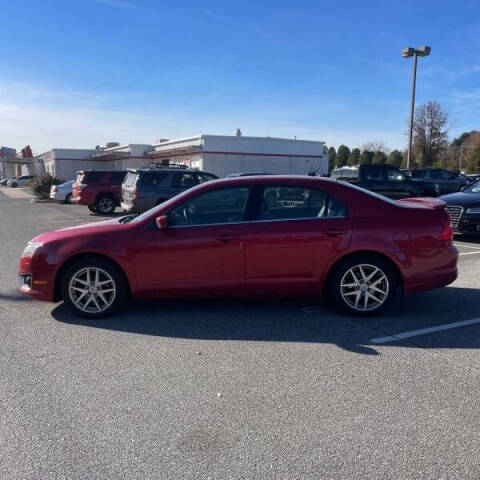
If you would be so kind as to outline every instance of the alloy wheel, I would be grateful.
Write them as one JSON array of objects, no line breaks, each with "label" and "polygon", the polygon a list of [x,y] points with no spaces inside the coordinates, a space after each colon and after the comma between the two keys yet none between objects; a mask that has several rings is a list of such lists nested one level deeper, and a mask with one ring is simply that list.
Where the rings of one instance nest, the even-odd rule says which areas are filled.
[{"label": "alloy wheel", "polygon": [[88,267],[79,270],[71,277],[68,288],[71,301],[81,311],[87,313],[101,313],[108,309],[114,302],[116,295],[116,287],[115,282],[110,274],[106,271],[100,268],[92,267]]},{"label": "alloy wheel", "polygon": [[340,285],[340,293],[345,303],[351,308],[360,312],[367,312],[375,310],[381,307],[387,299],[389,294],[390,286],[387,276],[379,267],[368,264],[358,264],[346,271],[341,280]]},{"label": "alloy wheel", "polygon": [[98,209],[103,213],[109,213],[113,210],[114,206],[113,200],[107,197],[99,200],[98,205]]}]

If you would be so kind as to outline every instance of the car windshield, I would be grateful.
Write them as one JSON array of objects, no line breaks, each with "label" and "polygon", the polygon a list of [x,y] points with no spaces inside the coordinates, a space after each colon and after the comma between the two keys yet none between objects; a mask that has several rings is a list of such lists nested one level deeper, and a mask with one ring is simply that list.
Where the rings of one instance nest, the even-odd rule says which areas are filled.
[{"label": "car windshield", "polygon": [[476,182],[478,183],[475,183],[464,190],[464,193],[472,193],[476,194],[480,193],[480,181]]}]

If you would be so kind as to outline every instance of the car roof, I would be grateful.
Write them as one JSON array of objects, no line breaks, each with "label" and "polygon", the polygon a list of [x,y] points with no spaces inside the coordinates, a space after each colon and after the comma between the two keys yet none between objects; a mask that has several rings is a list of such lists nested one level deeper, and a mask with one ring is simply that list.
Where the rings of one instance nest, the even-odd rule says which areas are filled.
[{"label": "car roof", "polygon": [[127,171],[132,173],[151,172],[168,172],[172,171],[177,172],[194,172],[203,173],[196,169],[189,168],[175,167],[171,167],[165,166],[167,167],[147,167],[133,168],[127,169]]},{"label": "car roof", "polygon": [[207,183],[224,184],[265,184],[288,183],[294,184],[301,183],[310,183],[314,184],[320,182],[333,184],[337,184],[339,183],[337,179],[333,178],[314,176],[300,175],[253,175],[249,176],[229,177],[213,180]]}]

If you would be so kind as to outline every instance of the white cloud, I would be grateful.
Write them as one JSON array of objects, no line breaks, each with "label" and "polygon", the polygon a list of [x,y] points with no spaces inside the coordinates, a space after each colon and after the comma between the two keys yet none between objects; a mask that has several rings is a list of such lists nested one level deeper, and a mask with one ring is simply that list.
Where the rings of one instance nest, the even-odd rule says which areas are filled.
[{"label": "white cloud", "polygon": [[389,148],[403,148],[405,141],[404,131],[360,127],[350,129],[325,125],[326,115],[322,115],[318,122],[312,119],[303,121],[288,113],[283,105],[278,105],[267,111],[263,108],[219,111],[213,109],[195,108],[195,102],[185,106],[156,105],[157,113],[150,102],[149,113],[126,108],[123,98],[119,95],[111,96],[98,95],[71,89],[56,89],[28,83],[9,83],[0,81],[0,144],[20,149],[29,143],[37,154],[55,147],[91,148],[98,144],[102,145],[109,141],[118,141],[122,143],[150,143],[159,138],[180,138],[201,133],[210,134],[232,134],[240,127],[244,135],[284,137],[325,141],[329,145],[338,146],[343,143],[353,148],[376,139],[382,140]]},{"label": "white cloud", "polygon": [[95,3],[115,8],[130,10],[147,10],[145,7],[136,3],[124,0],[91,0]]}]

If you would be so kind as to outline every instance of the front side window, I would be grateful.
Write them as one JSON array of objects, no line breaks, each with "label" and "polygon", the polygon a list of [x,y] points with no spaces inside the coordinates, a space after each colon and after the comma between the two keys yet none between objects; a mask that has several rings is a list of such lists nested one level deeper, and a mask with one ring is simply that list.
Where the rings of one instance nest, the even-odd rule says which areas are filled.
[{"label": "front side window", "polygon": [[188,189],[198,184],[198,179],[196,173],[186,172],[185,173],[181,173],[177,174],[173,181],[173,187]]},{"label": "front side window", "polygon": [[380,182],[385,180],[384,173],[382,169],[377,167],[371,167],[367,169],[366,168],[365,179],[368,181],[378,181]]},{"label": "front side window", "polygon": [[443,180],[451,180],[457,178],[453,174],[445,170],[441,170],[440,173]]},{"label": "front side window", "polygon": [[441,180],[442,178],[441,172],[437,170],[431,170],[430,173],[430,178],[436,180]]},{"label": "front side window", "polygon": [[197,174],[198,176],[199,183],[204,183],[213,180],[218,179],[214,175],[202,172]]},{"label": "front side window", "polygon": [[245,187],[234,187],[214,190],[201,194],[174,208],[168,214],[168,224],[174,226],[199,225],[206,225],[238,223],[243,221],[246,207],[249,195],[249,188]]},{"label": "front side window", "polygon": [[394,168],[386,168],[386,171],[389,181],[398,182],[403,182],[407,179],[406,178],[405,174]]},{"label": "front side window", "polygon": [[347,209],[345,205],[339,201],[318,190],[301,187],[279,186],[266,186],[262,196],[259,216],[259,220],[286,220],[331,217],[347,216]]}]

